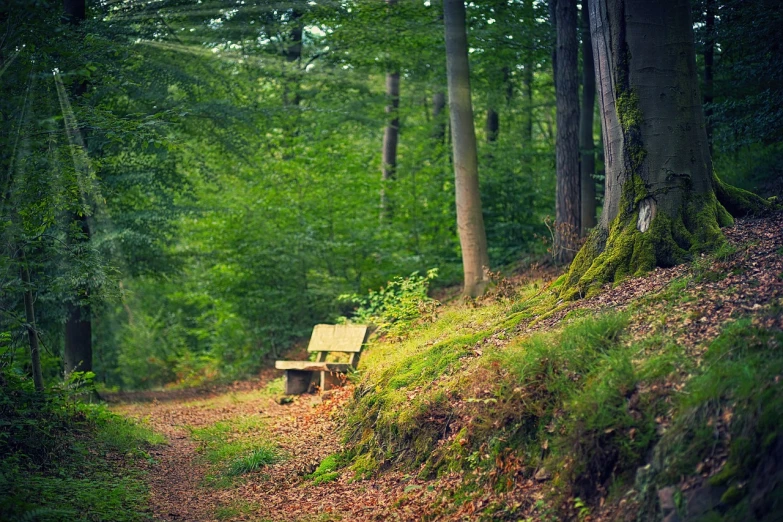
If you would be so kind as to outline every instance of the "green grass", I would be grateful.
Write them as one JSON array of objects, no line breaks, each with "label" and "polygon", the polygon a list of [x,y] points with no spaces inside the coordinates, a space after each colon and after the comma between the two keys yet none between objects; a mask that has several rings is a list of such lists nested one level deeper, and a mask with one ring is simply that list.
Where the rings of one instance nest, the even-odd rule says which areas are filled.
[{"label": "green grass", "polygon": [[[519,323],[533,324],[561,308],[550,287],[543,291],[531,285],[519,292],[516,304],[491,303],[478,309],[459,304],[443,308],[436,322],[418,327],[403,340],[375,343],[363,359],[363,377],[345,414],[347,452],[343,454],[357,478],[366,478],[389,466],[423,467],[423,475],[459,470],[471,477],[459,491],[448,493],[454,506],[485,493],[488,487],[501,492],[513,480],[495,472],[498,458],[515,454],[528,476],[543,466],[554,474],[549,491],[555,495],[539,513],[565,499],[579,497],[587,507],[608,493],[610,501],[622,498],[634,484],[636,473],[654,454],[666,461],[666,470],[653,473],[653,483],[661,485],[693,472],[696,464],[715,448],[714,425],[716,416],[730,404],[735,416],[733,420],[726,495],[737,515],[724,520],[742,520],[747,511],[747,499],[742,489],[765,452],[783,435],[783,392],[769,383],[783,373],[783,339],[777,334],[757,330],[745,319],[732,324],[711,345],[702,365],[695,364],[684,347],[674,342],[666,321],[692,299],[687,290],[695,282],[724,277],[707,264],[695,263],[693,273],[674,280],[661,291],[632,302],[625,313],[603,313],[577,309],[569,313],[556,329],[522,337],[514,330]],[[641,319],[650,329],[646,337],[632,336],[627,324]],[[711,258],[728,261],[737,250],[724,247]],[[672,418],[670,431],[662,431],[659,422]],[[330,478],[336,470],[324,468],[322,476]]]},{"label": "green grass", "polygon": [[263,512],[262,507],[256,503],[240,499],[233,500],[216,508],[214,513],[215,519],[228,521],[240,519],[243,520],[265,520],[261,518],[252,518],[253,513]]},{"label": "green grass", "polygon": [[199,443],[199,451],[203,459],[212,466],[206,478],[207,484],[219,488],[226,487],[232,484],[236,477],[249,473],[258,472],[266,466],[279,462],[283,458],[283,454],[275,444],[269,440],[268,432],[261,418],[257,416],[247,416],[227,421],[221,421],[206,427],[189,429],[191,438]]},{"label": "green grass", "polygon": [[[29,446],[4,455],[0,463],[0,520],[137,522],[151,520],[148,504],[149,494],[142,472],[136,464],[141,459],[152,460],[146,450],[153,445],[165,443],[165,439],[144,425],[111,413],[103,407],[66,403],[56,416],[28,420],[44,441],[50,432],[60,442],[55,446],[47,444]],[[37,455],[38,451],[47,451],[48,455]]]}]

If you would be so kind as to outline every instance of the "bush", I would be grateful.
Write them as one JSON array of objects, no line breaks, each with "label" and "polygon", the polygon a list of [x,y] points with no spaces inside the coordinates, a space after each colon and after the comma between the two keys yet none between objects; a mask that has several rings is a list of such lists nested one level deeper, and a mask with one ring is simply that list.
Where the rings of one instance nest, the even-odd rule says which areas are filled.
[{"label": "bush", "polygon": [[[58,384],[41,393],[35,391],[31,381],[7,366],[0,369],[0,520],[36,520],[59,521],[86,520],[127,522],[147,520],[147,489],[133,463],[135,459],[148,457],[146,450],[150,445],[162,443],[165,439],[145,426],[113,414],[101,406],[84,404],[77,399],[92,394],[92,373],[78,373],[64,385]],[[123,457],[106,459],[109,454]]]},{"label": "bush", "polygon": [[376,291],[371,290],[367,296],[360,296],[356,294],[341,295],[339,300],[352,302],[357,304],[352,320],[361,323],[375,324],[380,331],[388,331],[394,333],[400,332],[421,317],[432,314],[438,303],[427,295],[430,282],[437,277],[437,269],[433,268],[427,271],[426,275],[422,276],[416,271],[406,278],[397,277],[388,282],[386,286]]}]

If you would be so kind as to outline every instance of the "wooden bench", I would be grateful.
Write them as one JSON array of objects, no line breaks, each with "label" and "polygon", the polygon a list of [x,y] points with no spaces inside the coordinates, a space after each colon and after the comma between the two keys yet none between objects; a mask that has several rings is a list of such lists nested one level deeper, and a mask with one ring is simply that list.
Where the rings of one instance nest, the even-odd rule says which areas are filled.
[{"label": "wooden bench", "polygon": [[[315,326],[308,346],[308,352],[318,352],[316,361],[276,361],[275,365],[276,369],[284,370],[285,394],[291,395],[309,392],[314,373],[318,372],[320,376],[319,387],[323,391],[333,388],[341,383],[340,376],[349,370],[357,367],[362,347],[368,336],[369,332],[367,325],[332,325],[320,324]],[[349,363],[326,362],[328,353],[351,353]]]}]

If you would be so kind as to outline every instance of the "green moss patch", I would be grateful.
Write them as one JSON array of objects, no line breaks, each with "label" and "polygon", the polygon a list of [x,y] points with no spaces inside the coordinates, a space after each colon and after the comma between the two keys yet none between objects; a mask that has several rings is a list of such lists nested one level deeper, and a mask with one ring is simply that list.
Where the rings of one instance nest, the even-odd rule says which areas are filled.
[{"label": "green moss patch", "polygon": [[335,454],[327,457],[320,463],[313,473],[305,476],[315,484],[330,482],[337,479],[340,474],[338,470],[346,464],[346,458],[341,454]]}]

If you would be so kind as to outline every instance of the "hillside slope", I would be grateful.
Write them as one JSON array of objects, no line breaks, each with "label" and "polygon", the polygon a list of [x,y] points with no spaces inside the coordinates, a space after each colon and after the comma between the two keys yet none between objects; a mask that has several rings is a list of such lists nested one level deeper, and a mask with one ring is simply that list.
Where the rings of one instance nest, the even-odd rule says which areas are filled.
[{"label": "hillside slope", "polygon": [[343,420],[348,448],[343,456],[355,477],[383,476],[384,470],[405,469],[423,479],[440,478],[431,492],[414,487],[396,503],[414,502],[434,518],[541,519],[589,519],[696,520],[772,520],[783,506],[778,505],[783,489],[783,391],[779,383],[783,367],[783,218],[779,215],[763,220],[743,220],[725,231],[729,242],[714,255],[624,282],[584,301],[562,302],[557,299],[557,283],[534,282],[512,290],[503,286],[480,303],[454,303],[425,318],[400,336],[387,336],[374,344],[363,361],[362,376]]},{"label": "hillside slope", "polygon": [[148,470],[154,516],[162,520],[613,520],[722,521],[779,520],[783,483],[783,214],[760,220],[741,220],[725,232],[729,242],[714,255],[624,282],[589,299],[564,303],[557,298],[557,282],[532,276],[501,282],[482,301],[455,301],[439,306],[421,304],[419,318],[396,324],[370,342],[357,373],[344,389],[281,400],[281,381],[269,370],[258,381],[188,397],[167,391],[114,397],[132,403],[114,407],[123,414],[143,419],[168,436],[171,444],[155,449]]}]

